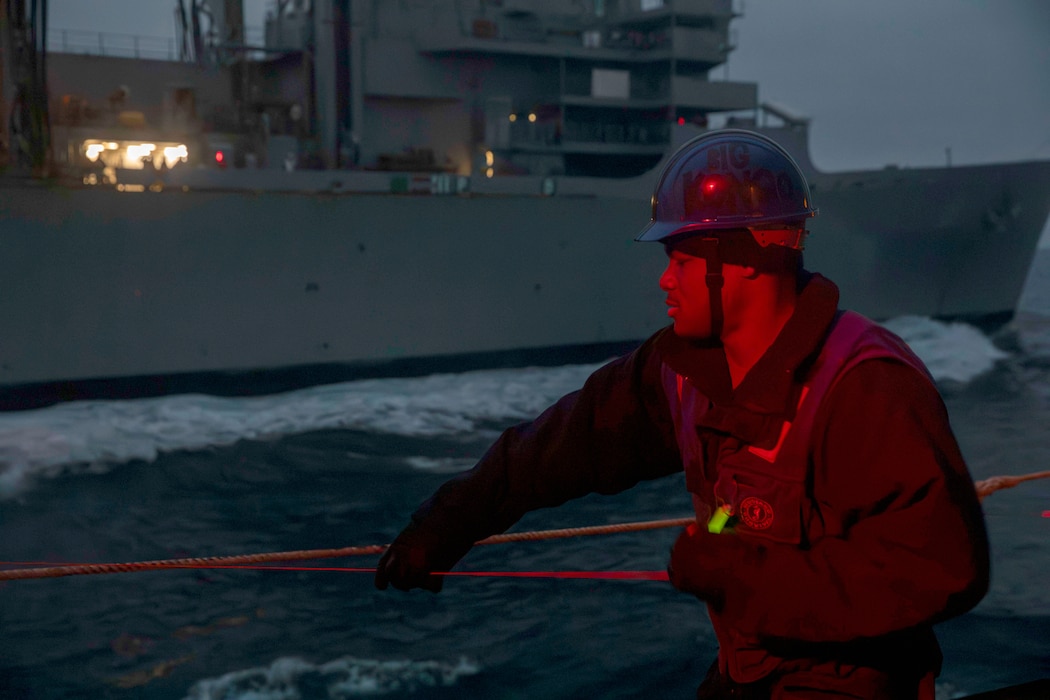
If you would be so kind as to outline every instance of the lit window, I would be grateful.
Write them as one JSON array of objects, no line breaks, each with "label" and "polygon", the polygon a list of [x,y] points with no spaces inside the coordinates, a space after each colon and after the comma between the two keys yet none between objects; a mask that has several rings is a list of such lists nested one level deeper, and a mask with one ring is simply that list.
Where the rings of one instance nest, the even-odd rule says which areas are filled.
[{"label": "lit window", "polygon": [[168,146],[163,149],[164,161],[167,168],[171,169],[177,162],[186,162],[188,155],[188,150],[185,144],[179,144],[174,146]]}]

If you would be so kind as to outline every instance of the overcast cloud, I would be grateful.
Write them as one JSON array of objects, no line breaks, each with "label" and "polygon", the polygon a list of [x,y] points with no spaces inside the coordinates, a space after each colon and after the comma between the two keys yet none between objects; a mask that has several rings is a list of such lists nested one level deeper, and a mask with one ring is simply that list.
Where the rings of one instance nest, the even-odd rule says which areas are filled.
[{"label": "overcast cloud", "polygon": [[728,64],[730,78],[758,82],[760,99],[780,103],[812,118],[811,151],[816,165],[831,170],[899,165],[940,165],[946,163],[945,149],[950,147],[954,164],[963,164],[1050,158],[1050,1],[1036,0],[746,0],[743,18],[735,22],[738,49]]}]

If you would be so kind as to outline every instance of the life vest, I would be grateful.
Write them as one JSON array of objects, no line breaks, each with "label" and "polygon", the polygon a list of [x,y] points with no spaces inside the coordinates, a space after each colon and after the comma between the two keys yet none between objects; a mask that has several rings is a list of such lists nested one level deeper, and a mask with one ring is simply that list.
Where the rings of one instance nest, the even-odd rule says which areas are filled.
[{"label": "life vest", "polygon": [[[859,363],[874,359],[897,361],[912,367],[932,382],[924,363],[895,335],[855,312],[838,312],[830,331],[801,388],[795,417],[781,425],[776,446],[763,448],[747,444],[729,435],[721,439],[716,463],[706,468],[705,447],[698,430],[699,420],[712,406],[712,402],[684,377],[664,364],[661,378],[670,405],[686,478],[686,487],[691,493],[699,527],[705,527],[716,510],[724,506],[732,507],[734,536],[746,536],[804,547],[824,536],[842,535],[842,524],[823,516],[807,485],[812,463],[814,425],[819,408],[840,378]],[[709,606],[709,611],[720,645],[719,668],[737,682],[745,683],[759,680],[774,670],[782,660],[763,649],[758,640],[743,635]]]}]

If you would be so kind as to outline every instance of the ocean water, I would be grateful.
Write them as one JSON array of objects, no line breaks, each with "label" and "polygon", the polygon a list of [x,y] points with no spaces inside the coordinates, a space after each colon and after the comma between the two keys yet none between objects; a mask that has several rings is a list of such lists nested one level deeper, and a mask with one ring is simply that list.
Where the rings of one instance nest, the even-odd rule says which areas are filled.
[{"label": "ocean water", "polygon": [[[663,582],[450,577],[442,593],[375,591],[370,574],[335,571],[278,571],[201,569],[16,581],[0,584],[0,698],[148,698],[180,700],[292,700],[370,698],[690,698],[717,647],[701,605]],[[110,562],[337,547],[390,542],[417,504],[451,474],[469,467],[505,426],[529,418],[583,381],[594,365],[492,371],[343,383],[266,397],[235,399],[190,395],[141,400],[80,402],[0,416],[0,565],[53,562]],[[1033,268],[1016,323],[991,338],[966,325],[905,317],[887,322],[922,356],[940,382],[956,432],[975,478],[1050,470],[1050,251],[1043,251]],[[937,695],[952,698],[1050,676],[1050,480],[995,493],[983,502],[994,549],[992,591],[973,612],[937,627],[946,658]],[[464,570],[663,570],[675,530],[478,547],[460,564]],[[529,514],[516,531],[689,516],[690,509],[681,478],[671,477],[613,497],[587,497],[561,508]],[[315,563],[349,567],[373,567],[375,556]]]}]

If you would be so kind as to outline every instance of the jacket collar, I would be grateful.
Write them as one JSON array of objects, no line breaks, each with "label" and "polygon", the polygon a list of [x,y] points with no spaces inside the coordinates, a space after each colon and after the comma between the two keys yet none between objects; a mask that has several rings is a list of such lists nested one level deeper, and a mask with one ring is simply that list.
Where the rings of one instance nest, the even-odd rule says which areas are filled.
[{"label": "jacket collar", "polygon": [[657,341],[657,349],[665,363],[677,373],[682,375],[713,403],[700,423],[714,429],[730,433],[752,444],[768,442],[769,432],[779,433],[780,423],[793,418],[805,372],[818,353],[836,315],[839,298],[838,286],[821,275],[807,272],[800,280],[800,291],[795,310],[773,343],[736,388],[732,388],[727,362],[721,344],[697,342],[679,338],[670,327],[662,331]]}]

